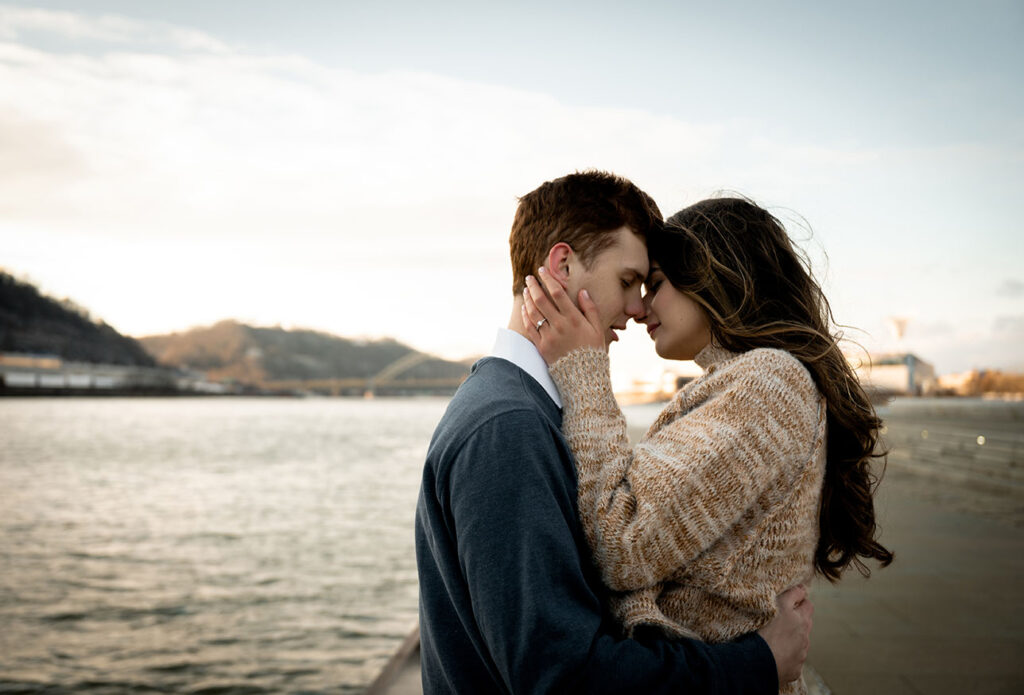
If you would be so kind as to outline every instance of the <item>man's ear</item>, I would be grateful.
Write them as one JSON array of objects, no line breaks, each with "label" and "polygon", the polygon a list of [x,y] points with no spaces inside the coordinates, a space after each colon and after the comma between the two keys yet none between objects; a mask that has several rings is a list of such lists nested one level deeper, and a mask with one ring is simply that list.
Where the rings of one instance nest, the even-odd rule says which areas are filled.
[{"label": "man's ear", "polygon": [[575,262],[575,253],[569,244],[565,242],[560,242],[551,247],[548,253],[545,268],[548,273],[565,287],[569,279],[570,267]]}]

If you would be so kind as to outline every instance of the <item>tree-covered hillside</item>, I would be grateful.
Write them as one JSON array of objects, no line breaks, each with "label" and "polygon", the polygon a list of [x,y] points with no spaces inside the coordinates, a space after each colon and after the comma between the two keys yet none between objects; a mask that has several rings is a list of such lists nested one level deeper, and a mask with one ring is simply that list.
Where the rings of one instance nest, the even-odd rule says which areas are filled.
[{"label": "tree-covered hillside", "polygon": [[[378,374],[387,367],[417,351],[392,339],[368,341],[350,339],[310,330],[287,330],[276,327],[253,327],[233,321],[223,321],[216,324],[180,333],[144,337],[139,340],[160,364],[204,371],[209,378],[217,380],[231,379],[254,385],[281,380],[299,380],[369,378]],[[468,365],[424,356],[424,360],[401,373],[401,379],[436,379],[459,378],[468,373]]]},{"label": "tree-covered hillside", "polygon": [[56,355],[68,361],[141,366],[154,366],[154,360],[137,341],[121,334],[103,321],[93,319],[86,311],[69,300],[58,300],[42,295],[36,287],[0,270],[0,352]]}]

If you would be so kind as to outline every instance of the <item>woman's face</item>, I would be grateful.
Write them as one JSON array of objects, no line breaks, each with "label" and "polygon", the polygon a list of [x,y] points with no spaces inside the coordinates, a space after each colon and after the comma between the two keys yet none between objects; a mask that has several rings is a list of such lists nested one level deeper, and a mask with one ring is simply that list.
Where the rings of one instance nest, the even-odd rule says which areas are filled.
[{"label": "woman's face", "polygon": [[654,342],[657,354],[665,359],[692,360],[711,340],[709,319],[703,308],[688,296],[680,292],[670,283],[656,263],[652,263],[648,278],[645,283],[646,293],[644,298],[645,316],[639,321],[646,325],[649,334]]}]

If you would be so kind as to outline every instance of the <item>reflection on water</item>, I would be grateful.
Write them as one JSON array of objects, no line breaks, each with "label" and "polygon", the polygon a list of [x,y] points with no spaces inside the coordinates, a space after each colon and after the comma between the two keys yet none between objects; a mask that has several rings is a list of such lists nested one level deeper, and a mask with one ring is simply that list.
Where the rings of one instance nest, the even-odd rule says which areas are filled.
[{"label": "reflection on water", "polygon": [[412,523],[420,472],[430,434],[447,402],[442,399],[389,400],[199,399],[17,399],[0,401],[0,680],[3,692],[284,692],[360,692],[416,621],[416,584]]}]

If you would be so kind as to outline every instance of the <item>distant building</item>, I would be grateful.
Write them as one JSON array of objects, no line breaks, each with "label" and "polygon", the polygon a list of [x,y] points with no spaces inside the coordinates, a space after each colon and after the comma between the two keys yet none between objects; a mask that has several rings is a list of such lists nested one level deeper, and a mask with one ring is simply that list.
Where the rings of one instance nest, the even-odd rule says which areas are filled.
[{"label": "distant building", "polygon": [[153,392],[166,393],[176,392],[176,371],[164,368],[130,366],[111,364],[98,364],[66,361],[58,356],[42,354],[0,353],[0,394],[29,395],[33,394],[54,395],[73,393]]},{"label": "distant building", "polygon": [[936,392],[938,385],[934,366],[911,353],[893,353],[872,356],[868,362],[854,363],[855,370],[865,388],[880,393],[920,396]]},{"label": "distant building", "polygon": [[15,353],[0,353],[0,370],[7,371],[13,371],[19,369],[42,369],[51,370],[58,369],[62,366],[63,362],[60,356],[49,354]]},{"label": "distant building", "polygon": [[942,391],[958,395],[976,395],[975,383],[979,381],[980,373],[978,370],[971,370],[962,373],[948,374],[939,377],[939,386]]},{"label": "distant building", "polygon": [[978,396],[1006,398],[1011,397],[1018,399],[1024,397],[1024,374],[994,370],[982,370],[974,369],[969,371],[957,374],[944,375],[939,378],[939,388],[945,393],[967,396]]},{"label": "distant building", "polygon": [[694,380],[699,373],[699,368],[683,373],[678,370],[667,368],[659,375],[646,378],[635,378],[627,382],[613,380],[614,395],[621,404],[633,404],[668,401],[674,396],[676,392],[688,383]]}]

